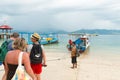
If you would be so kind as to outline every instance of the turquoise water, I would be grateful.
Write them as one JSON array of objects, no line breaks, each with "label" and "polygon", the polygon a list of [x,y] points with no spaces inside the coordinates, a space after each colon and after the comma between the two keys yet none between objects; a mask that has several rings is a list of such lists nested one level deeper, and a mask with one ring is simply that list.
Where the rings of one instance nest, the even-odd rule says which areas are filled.
[{"label": "turquoise water", "polygon": [[[91,37],[91,49],[92,51],[90,52],[96,52],[102,54],[109,54],[120,55],[120,51],[119,53],[120,49],[120,35],[98,35],[100,36]],[[101,52],[103,53],[100,53]]]},{"label": "turquoise water", "polygon": [[118,62],[119,64],[120,58],[120,35],[100,35],[98,36],[94,36],[90,38],[90,42],[91,42],[90,48],[88,54],[90,57],[96,57],[96,58],[105,60],[110,61],[117,63]]},{"label": "turquoise water", "polygon": [[[118,54],[119,56],[120,52],[119,53],[120,49],[119,51],[120,47],[120,35],[100,35],[98,36],[92,36],[88,39],[90,39],[90,51],[95,53],[96,52],[105,52],[103,51],[107,52],[109,52],[105,54]],[[66,51],[66,45],[68,44],[68,40],[70,39],[74,40],[78,37],[66,35],[60,35],[58,36],[59,40],[59,43],[55,44],[45,45],[45,48],[48,49],[53,49],[53,48],[57,49],[61,51]]]},{"label": "turquoise water", "polygon": [[[120,35],[101,35],[97,36],[92,36],[89,38],[90,42],[90,46],[87,52],[87,55],[90,57],[94,57],[104,59],[115,61],[116,61],[120,60]],[[67,53],[71,53],[67,51],[66,45],[68,44],[68,40],[70,39],[74,40],[79,36],[71,36],[64,34],[58,36],[59,40],[59,43],[55,44],[46,45],[44,46],[46,51],[51,52],[56,52],[54,51],[58,52],[56,51]]]},{"label": "turquoise water", "polygon": [[[103,57],[101,56],[106,56],[106,58],[111,58],[111,57],[115,59],[115,57],[120,57],[120,35],[100,35],[98,36],[92,36],[88,39],[90,39],[90,46],[88,51],[87,54],[91,56],[99,56]],[[67,43],[68,45],[68,40],[70,39],[74,40],[79,36],[70,36],[66,34],[60,34],[58,35],[59,43],[52,44],[46,45],[44,45],[44,47],[47,53],[48,52],[60,52],[69,53],[69,52],[66,47]],[[28,40],[25,35],[24,37]]]}]

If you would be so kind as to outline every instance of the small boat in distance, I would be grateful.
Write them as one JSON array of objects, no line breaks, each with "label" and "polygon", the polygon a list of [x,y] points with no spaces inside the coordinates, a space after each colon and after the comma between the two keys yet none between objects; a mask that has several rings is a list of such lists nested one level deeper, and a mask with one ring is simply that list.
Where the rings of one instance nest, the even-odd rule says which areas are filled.
[{"label": "small boat in distance", "polygon": [[48,34],[50,35],[44,36],[42,37],[40,41],[41,44],[46,45],[47,44],[58,43],[58,39],[57,35],[53,34],[55,35],[51,34]]},{"label": "small boat in distance", "polygon": [[[80,53],[84,52],[90,45],[90,42],[88,36],[84,34],[85,35],[82,35],[74,41],[76,45],[77,51]],[[71,50],[71,46],[72,47],[69,43],[67,46],[68,50],[72,51]]]}]

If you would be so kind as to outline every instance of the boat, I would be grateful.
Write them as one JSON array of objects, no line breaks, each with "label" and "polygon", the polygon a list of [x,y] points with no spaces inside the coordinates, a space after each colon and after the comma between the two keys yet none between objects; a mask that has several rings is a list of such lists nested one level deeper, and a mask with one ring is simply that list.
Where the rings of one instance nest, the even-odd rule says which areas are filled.
[{"label": "boat", "polygon": [[76,40],[75,41],[76,46],[78,51],[81,53],[85,51],[90,45],[90,43],[89,39],[87,35],[82,35],[81,37]]},{"label": "boat", "polygon": [[[76,45],[77,50],[79,53],[83,53],[90,45],[89,37],[86,35],[82,35],[74,41]],[[72,47],[70,44],[69,45],[68,43],[67,47],[70,52]]]},{"label": "boat", "polygon": [[41,39],[40,42],[42,45],[50,44],[54,43],[58,43],[58,38],[56,37],[45,37]]},{"label": "boat", "polygon": [[58,43],[58,38],[57,34],[44,34],[46,35],[41,35],[41,38],[40,43],[43,45],[49,44]]},{"label": "boat", "polygon": [[[49,44],[58,43],[59,41],[58,36],[59,35],[54,33],[51,33],[47,34],[40,34],[41,38],[39,41],[40,44],[44,45]],[[20,36],[26,39],[27,43],[29,44],[33,44],[30,39],[32,34],[34,33],[21,32],[20,31]],[[27,34],[27,38],[26,36]]]}]

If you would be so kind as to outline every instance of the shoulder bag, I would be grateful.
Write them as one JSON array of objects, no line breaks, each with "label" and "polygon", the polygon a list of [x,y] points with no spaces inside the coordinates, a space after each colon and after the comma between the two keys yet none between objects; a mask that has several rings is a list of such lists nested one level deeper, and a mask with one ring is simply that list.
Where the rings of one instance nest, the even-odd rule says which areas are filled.
[{"label": "shoulder bag", "polygon": [[18,60],[18,66],[14,75],[12,79],[10,80],[33,80],[27,73],[23,65],[22,64],[22,58],[23,52],[20,52]]}]

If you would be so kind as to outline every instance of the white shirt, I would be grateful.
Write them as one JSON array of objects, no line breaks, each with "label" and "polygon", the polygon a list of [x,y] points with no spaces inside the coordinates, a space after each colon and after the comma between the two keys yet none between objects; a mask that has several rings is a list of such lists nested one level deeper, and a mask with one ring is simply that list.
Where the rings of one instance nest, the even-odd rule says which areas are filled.
[{"label": "white shirt", "polygon": [[[33,46],[33,44],[30,44],[29,46],[28,44],[27,51],[28,52],[30,53]],[[45,48],[43,47],[45,46],[41,45],[42,50]]]}]

